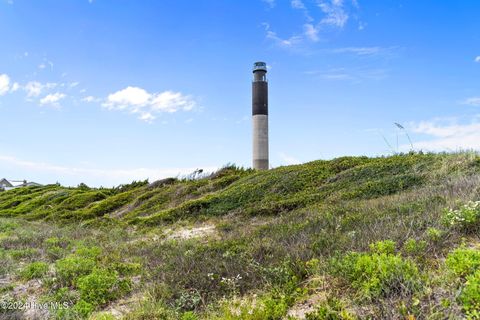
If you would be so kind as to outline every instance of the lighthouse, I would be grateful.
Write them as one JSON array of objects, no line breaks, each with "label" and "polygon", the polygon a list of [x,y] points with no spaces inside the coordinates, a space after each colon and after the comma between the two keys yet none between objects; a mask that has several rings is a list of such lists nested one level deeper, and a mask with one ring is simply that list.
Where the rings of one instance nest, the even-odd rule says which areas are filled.
[{"label": "lighthouse", "polygon": [[254,169],[261,170],[269,170],[269,148],[268,125],[268,84],[266,76],[267,70],[267,66],[265,62],[255,62],[253,66],[252,97],[252,115],[253,137],[253,144],[252,165]]}]

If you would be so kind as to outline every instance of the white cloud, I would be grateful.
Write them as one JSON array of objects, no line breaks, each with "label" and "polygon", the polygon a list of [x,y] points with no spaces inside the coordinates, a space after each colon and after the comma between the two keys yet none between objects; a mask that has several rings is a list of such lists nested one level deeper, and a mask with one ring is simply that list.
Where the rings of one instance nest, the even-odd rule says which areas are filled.
[{"label": "white cloud", "polygon": [[94,102],[98,102],[99,100],[100,99],[93,97],[95,96],[87,96],[83,98],[82,97],[81,101],[89,103]]},{"label": "white cloud", "polygon": [[43,63],[42,63],[37,67],[40,69],[45,69],[46,67],[47,66]]},{"label": "white cloud", "polygon": [[50,94],[46,96],[40,100],[40,105],[50,105],[56,107],[60,106],[59,105],[59,101],[65,98],[66,96],[66,95],[62,93],[56,92],[57,93]]},{"label": "white cloud", "polygon": [[151,122],[156,118],[156,114],[165,113],[171,113],[179,111],[190,111],[195,107],[196,103],[191,96],[185,95],[179,92],[167,91],[159,93],[150,93],[143,89],[138,87],[128,87],[109,95],[103,105],[106,108],[110,110],[125,110],[133,114],[137,114],[140,119],[147,122]]},{"label": "white cloud", "polygon": [[107,101],[104,105],[109,109],[125,109],[131,107],[140,107],[144,106],[148,103],[152,96],[145,90],[141,88],[128,86],[129,87],[111,94],[107,97]]},{"label": "white cloud", "polygon": [[358,4],[356,0],[348,0],[348,5],[345,4],[344,0],[317,0],[316,3],[322,14],[322,17],[313,19],[315,15],[310,13],[310,11],[302,0],[290,0],[290,4],[293,9],[303,11],[305,22],[303,25],[303,32],[288,38],[283,38],[277,35],[277,33],[273,31],[268,23],[263,23],[266,34],[266,38],[275,41],[280,46],[286,48],[292,47],[302,43],[307,40],[315,42],[318,42],[320,38],[320,32],[325,33],[329,28],[323,28],[328,26],[336,28],[343,28],[349,19],[349,13],[347,12],[352,6],[358,9]]},{"label": "white cloud", "polygon": [[360,68],[332,68],[327,70],[312,70],[304,72],[305,74],[321,78],[327,80],[347,80],[355,82],[360,82],[368,80],[380,80],[385,79],[388,75],[388,70],[379,68],[380,69]]},{"label": "white cloud", "polygon": [[27,93],[27,97],[35,97],[40,95],[41,94],[44,87],[40,82],[34,81],[29,81],[24,87],[24,89]]},{"label": "white cloud", "polygon": [[466,124],[459,124],[454,118],[447,121],[439,119],[435,119],[430,121],[423,121],[418,123],[414,123],[409,125],[410,130],[418,134],[423,134],[431,137],[431,139],[414,142],[414,147],[417,149],[421,149],[431,151],[453,151],[469,149],[473,149],[480,150],[480,122],[476,119]]},{"label": "white cloud", "polygon": [[6,74],[0,74],[0,96],[5,94],[9,91],[10,79],[8,75]]},{"label": "white cloud", "polygon": [[380,47],[344,47],[346,48],[341,48],[333,49],[332,52],[335,53],[349,53],[361,56],[365,56],[376,55],[380,53],[385,51],[385,49]]},{"label": "white cloud", "polygon": [[326,15],[321,21],[322,24],[324,24],[336,27],[343,28],[347,22],[349,18],[349,16],[345,10],[343,0],[330,0],[328,1],[324,0],[318,1],[318,5],[322,11]]},{"label": "white cloud", "polygon": [[467,99],[462,103],[464,104],[474,106],[480,106],[480,97],[472,97]]},{"label": "white cloud", "polygon": [[159,94],[154,95],[151,102],[152,110],[163,112],[167,112],[171,113],[179,110],[190,111],[195,105],[194,101],[189,97],[183,95],[179,92],[166,91]]},{"label": "white cloud", "polygon": [[480,56],[477,56],[477,58],[476,56],[474,61],[478,63],[480,63]]},{"label": "white cloud", "polygon": [[[75,181],[74,185],[83,182],[94,185],[116,185],[124,183],[128,183],[134,180],[142,180],[149,179],[149,181],[154,181],[158,179],[169,177],[173,177],[181,175],[186,175],[194,171],[198,168],[142,168],[116,169],[104,168],[86,168],[65,166],[19,159],[15,157],[7,155],[0,155],[0,162],[27,170],[33,172],[40,172],[44,174],[51,174],[52,176]],[[201,167],[206,172],[213,172],[219,168],[212,166]],[[53,181],[45,181],[45,183],[52,183],[60,178],[53,178]]]},{"label": "white cloud", "polygon": [[291,0],[291,4],[292,8],[297,9],[306,9],[305,5],[304,4],[301,0]]},{"label": "white cloud", "polygon": [[304,24],[304,32],[305,34],[310,40],[315,42],[319,40],[319,35],[318,37],[319,30],[318,26],[314,26],[311,24]]},{"label": "white cloud", "polygon": [[47,90],[52,89],[58,86],[58,84],[57,83],[49,82],[44,84],[37,81],[29,81],[23,88],[27,93],[27,97],[29,98],[33,97],[37,97],[42,94],[44,90]]},{"label": "white cloud", "polygon": [[270,25],[267,23],[262,23],[265,29],[266,33],[266,38],[273,40],[275,43],[281,47],[292,47],[297,44],[302,40],[300,36],[292,36],[289,38],[284,39],[279,37],[274,31],[270,30]]},{"label": "white cloud", "polygon": [[14,92],[18,90],[19,88],[20,90],[20,84],[16,82],[14,82],[10,90],[12,92]]}]

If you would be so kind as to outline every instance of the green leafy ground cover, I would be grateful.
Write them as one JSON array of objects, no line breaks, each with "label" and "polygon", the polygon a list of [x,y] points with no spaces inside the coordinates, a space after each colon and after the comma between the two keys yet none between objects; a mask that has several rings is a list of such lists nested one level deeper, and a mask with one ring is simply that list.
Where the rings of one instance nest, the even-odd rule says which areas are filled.
[{"label": "green leafy ground cover", "polygon": [[[67,319],[332,319],[480,319],[480,204],[480,156],[474,153],[450,154],[411,154],[377,158],[347,157],[283,167],[261,172],[228,166],[209,176],[198,179],[167,179],[153,183],[138,182],[113,188],[90,188],[83,184],[74,189],[55,185],[15,189],[0,193],[0,301],[65,302],[70,307],[39,314],[40,318]],[[25,311],[1,308],[0,318],[23,319]]]}]

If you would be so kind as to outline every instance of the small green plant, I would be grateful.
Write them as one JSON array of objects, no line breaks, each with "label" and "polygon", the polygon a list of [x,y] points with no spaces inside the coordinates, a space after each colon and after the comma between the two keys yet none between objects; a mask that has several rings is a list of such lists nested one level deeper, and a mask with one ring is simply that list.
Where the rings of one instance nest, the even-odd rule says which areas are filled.
[{"label": "small green plant", "polygon": [[464,287],[460,294],[459,299],[466,314],[469,319],[480,319],[480,270],[477,270],[476,272],[466,277],[466,282]]},{"label": "small green plant", "polygon": [[462,229],[469,230],[474,229],[479,226],[480,220],[480,201],[470,201],[457,209],[449,209],[445,210],[443,218],[443,222],[448,226],[458,227]]},{"label": "small green plant", "polygon": [[330,298],[323,302],[318,306],[316,311],[312,312],[306,314],[306,320],[353,320],[357,318],[346,310],[344,304],[339,300],[335,298]]},{"label": "small green plant", "polygon": [[435,243],[439,241],[442,237],[443,236],[443,232],[442,231],[438,229],[433,227],[429,227],[426,232],[427,232],[427,236],[429,240]]},{"label": "small green plant", "polygon": [[[87,318],[95,309],[94,305],[84,300],[79,300],[73,307],[73,312],[78,314],[79,315],[83,318]],[[69,311],[71,310],[66,309],[68,313],[73,313]],[[75,319],[79,317],[71,317]]]},{"label": "small green plant", "polygon": [[383,240],[385,241],[380,241],[370,244],[369,247],[371,252],[379,254],[394,254],[395,252],[395,242],[391,240]]},{"label": "small green plant", "polygon": [[420,255],[425,253],[425,248],[426,250],[427,245],[426,241],[418,241],[414,239],[409,239],[404,243],[403,248],[403,250],[406,254],[416,256]]},{"label": "small green plant", "polygon": [[12,258],[16,260],[27,259],[31,259],[38,255],[38,250],[34,248],[26,248],[22,249],[13,249],[8,251]]},{"label": "small green plant", "polygon": [[189,291],[184,291],[180,296],[180,297],[175,300],[175,304],[178,310],[192,311],[193,310],[197,308],[201,302],[201,298],[200,294],[196,291],[195,290],[191,290]]},{"label": "small green plant", "polygon": [[90,320],[113,320],[118,319],[115,316],[109,313],[105,312],[100,312],[102,313],[97,313],[93,315],[88,319]]},{"label": "small green plant", "polygon": [[44,262],[33,262],[25,267],[20,273],[20,276],[25,279],[28,280],[39,278],[43,277],[48,271],[48,264]]},{"label": "small green plant", "polygon": [[419,288],[421,283],[420,274],[416,265],[413,261],[404,258],[398,254],[393,254],[395,243],[391,242],[382,241],[371,245],[371,253],[359,253],[351,252],[339,259],[332,259],[331,264],[332,273],[343,277],[356,289],[357,289],[362,297],[368,299],[376,299],[382,297],[386,297],[398,294],[410,294]]},{"label": "small green plant", "polygon": [[94,260],[90,258],[86,258],[75,255],[70,255],[65,258],[56,261],[55,265],[58,277],[61,283],[68,285],[75,284],[78,277],[89,274],[94,268],[96,264]]},{"label": "small green plant", "polygon": [[477,270],[480,269],[480,250],[471,249],[469,248],[461,247],[454,250],[448,254],[446,261],[447,266],[455,275],[463,277],[472,274]]},{"label": "small green plant", "polygon": [[183,313],[183,316],[182,314],[181,320],[198,320],[198,318],[194,312],[190,311]]},{"label": "small green plant", "polygon": [[127,280],[120,280],[116,272],[100,269],[95,269],[93,272],[85,276],[79,278],[77,282],[77,286],[80,292],[81,299],[95,306],[99,306],[104,305],[108,302],[113,300],[122,295],[130,290],[130,282]]}]

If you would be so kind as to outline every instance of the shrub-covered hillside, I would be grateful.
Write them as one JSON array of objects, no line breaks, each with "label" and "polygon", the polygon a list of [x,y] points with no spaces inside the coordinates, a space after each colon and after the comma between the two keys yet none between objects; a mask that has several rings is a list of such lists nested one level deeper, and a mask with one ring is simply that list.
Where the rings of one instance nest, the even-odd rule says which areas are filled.
[{"label": "shrub-covered hillside", "polygon": [[[152,183],[138,182],[111,189],[86,187],[68,188],[57,185],[14,189],[0,194],[0,318],[19,319],[231,319],[480,319],[480,201],[480,156],[473,153],[452,154],[412,154],[378,158],[346,157],[259,172],[228,166],[211,175],[197,179],[166,179]],[[38,305],[45,303],[49,308],[18,308],[26,303]]]}]

